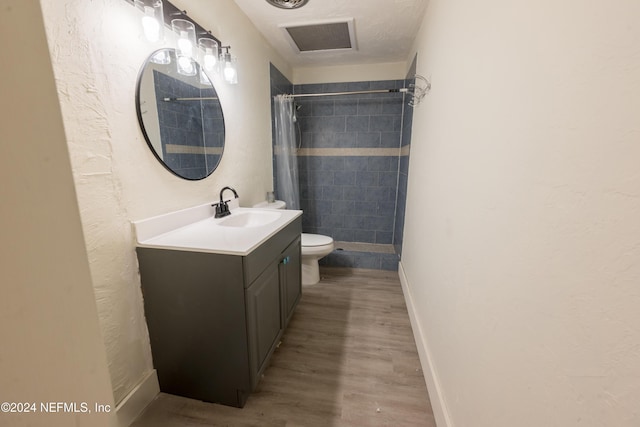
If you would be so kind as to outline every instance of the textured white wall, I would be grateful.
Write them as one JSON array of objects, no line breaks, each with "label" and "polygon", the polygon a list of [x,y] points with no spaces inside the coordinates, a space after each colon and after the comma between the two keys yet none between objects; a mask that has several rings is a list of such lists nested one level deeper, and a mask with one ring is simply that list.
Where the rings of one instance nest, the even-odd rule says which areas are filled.
[{"label": "textured white wall", "polygon": [[105,350],[101,337],[91,279],[61,113],[38,0],[4,0],[0,9],[0,48],[3,58],[0,86],[0,228],[0,271],[2,275],[0,290],[0,402],[36,403],[35,411],[22,413],[0,413],[0,425],[18,427],[115,426],[115,413],[87,414],[66,412],[48,413],[41,410],[40,402],[86,402],[93,411],[95,403],[114,407]]},{"label": "textured white wall", "polygon": [[578,1],[432,0],[417,41],[418,73],[431,77],[433,88],[423,104],[415,109],[405,236],[402,262],[430,354],[453,425],[478,427],[601,426],[634,427],[640,425],[640,72],[640,3],[635,0],[619,0],[607,3]]},{"label": "textured white wall", "polygon": [[269,61],[273,61],[282,71],[291,75],[291,71],[273,51],[231,0],[216,1],[215,8],[195,0],[176,1],[175,4],[232,47],[232,52],[239,57],[239,85],[216,84],[225,115],[226,144],[223,158],[217,170],[205,180],[194,182],[179,179],[168,172],[156,160],[146,145],[137,122],[134,100],[137,74],[146,57],[156,48],[144,40],[139,24],[141,14],[125,0],[42,0],[45,23],[67,136],[103,336],[106,347],[115,400],[120,401],[153,368],[142,302],[135,249],[130,221],[144,218],[214,200],[223,186],[230,185],[238,190],[243,205],[250,205],[263,199],[272,186],[269,84]]},{"label": "textured white wall", "polygon": [[403,62],[387,63],[356,65],[334,66],[298,67],[294,68],[293,75],[293,84],[300,84],[368,81],[385,80],[397,80],[404,79],[406,72],[406,64]]}]

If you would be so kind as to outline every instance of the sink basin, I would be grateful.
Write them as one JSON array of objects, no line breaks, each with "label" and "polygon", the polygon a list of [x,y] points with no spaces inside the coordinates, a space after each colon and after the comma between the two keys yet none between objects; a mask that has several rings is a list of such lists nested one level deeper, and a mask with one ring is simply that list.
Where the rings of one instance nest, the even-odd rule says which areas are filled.
[{"label": "sink basin", "polygon": [[257,227],[266,225],[276,221],[281,217],[281,213],[273,211],[262,211],[256,210],[254,211],[249,211],[234,213],[218,222],[218,226],[244,228]]}]

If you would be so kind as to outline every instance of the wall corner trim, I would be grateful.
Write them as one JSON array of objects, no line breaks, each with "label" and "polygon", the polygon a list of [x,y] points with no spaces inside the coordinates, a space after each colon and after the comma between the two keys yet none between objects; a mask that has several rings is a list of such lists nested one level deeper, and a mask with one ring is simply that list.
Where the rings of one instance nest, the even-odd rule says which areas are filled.
[{"label": "wall corner trim", "polygon": [[451,419],[442,391],[436,370],[419,319],[413,299],[410,286],[403,267],[402,261],[399,262],[398,271],[406,304],[410,319],[411,325],[428,391],[433,412],[438,427],[455,427]]},{"label": "wall corner trim", "polygon": [[140,382],[116,407],[116,411],[119,427],[129,427],[134,421],[155,398],[160,392],[158,379],[156,370],[152,369]]}]

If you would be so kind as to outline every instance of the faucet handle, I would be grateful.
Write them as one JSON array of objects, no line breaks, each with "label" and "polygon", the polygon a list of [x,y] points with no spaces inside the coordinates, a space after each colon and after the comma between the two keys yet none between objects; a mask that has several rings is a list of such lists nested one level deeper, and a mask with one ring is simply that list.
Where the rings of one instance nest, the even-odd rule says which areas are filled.
[{"label": "faucet handle", "polygon": [[230,215],[230,211],[227,202],[226,202],[222,200],[218,203],[212,204],[213,207],[215,207],[215,218],[221,218]]}]

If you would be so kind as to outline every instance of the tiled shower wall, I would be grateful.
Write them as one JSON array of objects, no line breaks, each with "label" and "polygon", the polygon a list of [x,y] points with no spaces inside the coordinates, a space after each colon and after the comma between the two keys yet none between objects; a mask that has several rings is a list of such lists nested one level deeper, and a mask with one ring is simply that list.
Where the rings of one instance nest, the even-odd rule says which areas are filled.
[{"label": "tiled shower wall", "polygon": [[179,175],[188,179],[197,179],[208,175],[219,162],[224,142],[224,124],[222,112],[219,102],[210,100],[192,101],[178,101],[164,102],[163,98],[190,97],[213,97],[218,96],[213,89],[202,89],[188,84],[158,71],[154,70],[154,82],[159,123],[162,146],[162,157],[165,164]]},{"label": "tiled shower wall", "polygon": [[[404,110],[402,93],[382,93],[323,97],[296,98],[297,107],[295,130],[299,143],[298,158],[301,204],[303,211],[303,231],[331,236],[336,241],[338,250],[321,260],[323,265],[393,270],[397,269],[398,256],[393,249],[397,231],[398,183]],[[303,94],[402,88],[405,80],[297,85],[293,86],[293,93]],[[272,94],[287,92],[289,82],[272,66]]]}]

